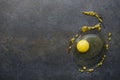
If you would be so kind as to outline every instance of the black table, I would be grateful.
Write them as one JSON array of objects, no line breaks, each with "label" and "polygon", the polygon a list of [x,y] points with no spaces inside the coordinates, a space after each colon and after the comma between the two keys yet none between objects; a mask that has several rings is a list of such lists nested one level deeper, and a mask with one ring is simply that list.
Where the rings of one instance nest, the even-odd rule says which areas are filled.
[{"label": "black table", "polygon": [[[119,44],[120,38],[120,28],[119,30],[120,25],[119,20],[120,22],[120,0],[0,0],[0,80],[119,80],[120,78],[120,59],[120,42]],[[76,68],[72,60],[72,54],[67,54],[66,49],[67,51],[68,42],[70,38],[74,36],[78,32],[82,25],[93,25],[97,23],[97,21],[95,18],[86,16],[80,13],[83,11],[92,11],[90,10],[98,12],[101,16],[102,16],[104,21],[103,22],[106,27],[106,30],[112,33],[112,40],[110,44],[110,48],[107,54],[107,57],[102,67],[98,68],[92,73],[88,74],[89,73],[80,73]]]}]

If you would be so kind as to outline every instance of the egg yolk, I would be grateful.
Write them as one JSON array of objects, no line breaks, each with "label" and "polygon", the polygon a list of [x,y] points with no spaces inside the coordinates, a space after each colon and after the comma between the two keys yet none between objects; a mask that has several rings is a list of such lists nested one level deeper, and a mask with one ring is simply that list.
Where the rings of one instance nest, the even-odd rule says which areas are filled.
[{"label": "egg yolk", "polygon": [[78,51],[82,53],[84,53],[88,51],[89,49],[89,42],[86,40],[81,40],[77,43],[77,47],[76,45]]}]

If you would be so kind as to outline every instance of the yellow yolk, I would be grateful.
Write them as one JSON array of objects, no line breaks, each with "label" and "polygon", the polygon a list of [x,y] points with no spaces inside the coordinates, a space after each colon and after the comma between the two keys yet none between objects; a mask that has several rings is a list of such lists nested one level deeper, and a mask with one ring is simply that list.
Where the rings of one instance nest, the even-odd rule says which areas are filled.
[{"label": "yellow yolk", "polygon": [[76,45],[78,51],[82,53],[84,53],[88,51],[89,49],[89,42],[86,40],[81,40],[77,43],[77,47]]}]

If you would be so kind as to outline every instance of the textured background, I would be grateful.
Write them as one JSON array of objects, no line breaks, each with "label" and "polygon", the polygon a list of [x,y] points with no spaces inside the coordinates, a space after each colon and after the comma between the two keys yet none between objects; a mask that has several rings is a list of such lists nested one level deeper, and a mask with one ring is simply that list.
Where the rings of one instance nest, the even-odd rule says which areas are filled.
[{"label": "textured background", "polygon": [[[119,44],[120,38],[120,28],[119,30],[120,25],[119,20],[120,22],[120,9],[119,11],[120,5],[120,0],[0,0],[0,80],[119,80],[120,78],[120,48],[120,42]],[[92,25],[96,23],[97,23],[95,18],[88,17],[81,14],[81,11],[90,11],[88,10],[92,10],[97,12],[103,17],[105,26],[108,31],[112,32],[112,39],[109,51],[107,54],[107,57],[102,67],[98,68],[94,72],[90,74],[86,73],[79,73],[74,64],[72,61],[72,57],[66,53],[66,49],[68,44],[68,40],[77,33],[82,25]]]}]

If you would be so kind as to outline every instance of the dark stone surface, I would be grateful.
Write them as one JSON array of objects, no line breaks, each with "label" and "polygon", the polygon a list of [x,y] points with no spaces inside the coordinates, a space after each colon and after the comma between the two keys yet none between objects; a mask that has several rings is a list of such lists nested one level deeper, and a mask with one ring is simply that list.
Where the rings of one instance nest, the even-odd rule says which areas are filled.
[{"label": "dark stone surface", "polygon": [[[119,30],[120,25],[119,20],[120,22],[120,15],[119,17],[120,12],[119,7],[120,9],[120,0],[0,0],[0,80],[119,80],[120,78],[120,59],[120,50],[119,52],[120,45],[119,40],[120,42],[120,28]],[[103,66],[97,69],[92,73],[91,74],[85,73],[79,73],[74,64],[72,61],[72,57],[66,53],[66,49],[68,44],[68,40],[77,33],[82,25],[92,25],[96,23],[97,23],[95,18],[88,17],[81,14],[81,11],[90,11],[88,10],[92,10],[97,12],[103,17],[105,26],[108,31],[112,32],[112,40],[110,46],[109,52],[107,53],[107,57],[105,61]]]}]

